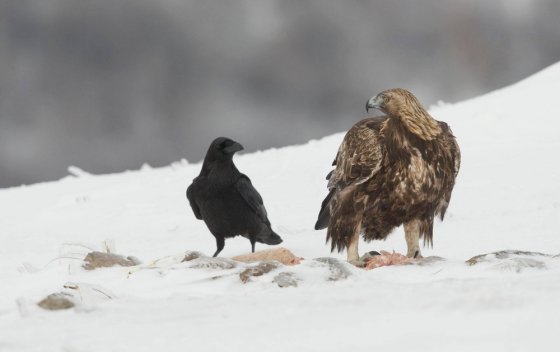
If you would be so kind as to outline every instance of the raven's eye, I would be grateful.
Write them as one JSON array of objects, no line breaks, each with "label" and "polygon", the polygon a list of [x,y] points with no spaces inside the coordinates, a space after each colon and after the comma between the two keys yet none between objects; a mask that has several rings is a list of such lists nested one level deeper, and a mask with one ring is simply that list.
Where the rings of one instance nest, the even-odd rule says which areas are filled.
[{"label": "raven's eye", "polygon": [[220,149],[224,149],[229,146],[229,145],[228,141],[223,141],[225,142],[222,142],[219,146]]}]

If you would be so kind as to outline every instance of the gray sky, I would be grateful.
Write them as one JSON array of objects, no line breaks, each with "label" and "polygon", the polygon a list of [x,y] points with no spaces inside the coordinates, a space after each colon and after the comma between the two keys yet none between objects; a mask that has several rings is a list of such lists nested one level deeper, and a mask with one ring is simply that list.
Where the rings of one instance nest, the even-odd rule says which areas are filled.
[{"label": "gray sky", "polygon": [[427,106],[440,100],[453,103],[512,83],[560,60],[560,1],[503,0],[347,1],[312,0],[284,1],[94,0],[84,1],[56,0],[0,1],[0,188],[54,179],[67,175],[66,167],[73,164],[95,174],[139,168],[145,162],[158,167],[182,158],[199,161],[213,138],[223,135],[239,140],[249,151],[298,143],[347,129],[364,115],[365,100],[388,87],[410,88]]}]

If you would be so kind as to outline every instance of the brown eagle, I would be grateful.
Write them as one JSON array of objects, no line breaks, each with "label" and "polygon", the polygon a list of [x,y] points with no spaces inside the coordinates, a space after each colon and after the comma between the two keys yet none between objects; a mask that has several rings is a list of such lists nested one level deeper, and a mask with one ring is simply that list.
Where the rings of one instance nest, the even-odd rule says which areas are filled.
[{"label": "brown eagle", "polygon": [[386,238],[394,228],[404,224],[408,258],[420,256],[419,239],[423,237],[425,244],[432,245],[434,216],[439,215],[443,221],[460,166],[460,149],[447,123],[435,120],[412,93],[403,89],[389,89],[370,99],[366,104],[366,111],[372,108],[381,110],[387,116],[369,117],[355,124],[346,134],[333,164],[336,168],[327,175],[329,193],[323,202],[315,228],[319,230],[328,227],[327,240],[332,242],[331,251],[347,249],[348,262],[359,264],[358,241],[361,233],[366,241]]}]

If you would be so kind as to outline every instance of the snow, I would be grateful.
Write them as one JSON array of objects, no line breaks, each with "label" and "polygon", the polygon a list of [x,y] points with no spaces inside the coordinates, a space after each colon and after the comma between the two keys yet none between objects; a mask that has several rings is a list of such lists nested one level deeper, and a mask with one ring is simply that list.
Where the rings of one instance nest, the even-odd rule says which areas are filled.
[{"label": "snow", "polygon": [[[0,351],[222,351],[308,351],[373,350],[382,347],[396,351],[556,351],[560,314],[560,258],[544,257],[497,259],[471,266],[464,262],[475,255],[507,249],[537,251],[554,255],[560,253],[560,169],[557,155],[560,150],[560,63],[516,84],[469,101],[453,104],[439,104],[430,109],[433,116],[450,124],[462,149],[462,166],[446,220],[435,224],[434,249],[424,249],[423,254],[442,256],[447,260],[424,266],[384,267],[369,271],[344,266],[351,274],[347,279],[333,280],[329,265],[312,259],[322,257],[344,258],[344,254],[331,253],[323,231],[312,230],[321,201],[326,194],[326,176],[344,133],[337,134],[301,145],[236,156],[238,168],[249,175],[263,196],[274,228],[285,239],[282,245],[305,259],[299,266],[285,266],[243,284],[238,273],[251,265],[239,263],[232,269],[195,269],[192,262],[180,263],[185,251],[196,250],[211,255],[216,244],[202,222],[196,221],[186,201],[185,190],[202,165],[182,161],[165,168],[149,168],[112,175],[92,175],[73,166],[71,175],[57,182],[0,190]],[[81,260],[57,257],[83,258],[89,250],[81,245],[139,258],[145,265],[132,268],[117,267],[87,271],[80,267]],[[40,309],[35,303],[52,293],[61,292],[66,284],[79,285],[83,303],[75,309],[54,312]],[[393,250],[407,253],[402,229],[398,229],[386,242],[360,243],[360,250]],[[222,258],[248,253],[251,245],[245,238],[227,239]],[[281,288],[272,280],[281,272],[291,272],[297,280],[298,287]]]}]

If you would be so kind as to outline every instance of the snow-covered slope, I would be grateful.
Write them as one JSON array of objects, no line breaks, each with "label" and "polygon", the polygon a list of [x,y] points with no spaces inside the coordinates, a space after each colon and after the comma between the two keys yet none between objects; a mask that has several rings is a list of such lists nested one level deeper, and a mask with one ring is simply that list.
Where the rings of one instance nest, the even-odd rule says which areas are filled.
[{"label": "snow-covered slope", "polygon": [[[129,276],[129,269],[119,267],[89,271],[82,270],[77,259],[52,260],[60,256],[82,258],[88,250],[72,244],[81,243],[100,250],[102,241],[114,242],[118,254],[133,255],[145,262],[195,249],[211,255],[216,244],[202,222],[196,221],[185,199],[184,191],[201,166],[183,161],[162,169],[149,168],[120,174],[95,176],[74,170],[74,175],[52,183],[0,190],[0,351],[153,351],[157,350],[236,351],[308,351],[373,350],[382,346],[395,351],[521,351],[532,349],[556,352],[560,313],[560,258],[542,260],[544,267],[514,270],[527,261],[490,263],[468,266],[463,261],[475,255],[507,248],[560,254],[560,107],[557,96],[560,91],[560,63],[512,86],[459,104],[431,107],[431,115],[450,124],[462,148],[462,166],[446,220],[435,224],[434,249],[424,249],[424,255],[444,256],[448,261],[427,266],[384,267],[370,271],[350,268],[352,275],[345,280],[329,281],[329,268],[311,259],[318,257],[344,257],[330,252],[323,233],[312,229],[321,200],[326,193],[324,178],[344,134],[338,134],[302,145],[238,156],[235,161],[240,169],[251,177],[264,199],[274,228],[284,239],[283,245],[305,259],[301,265],[280,270],[293,272],[300,280],[296,288],[278,288],[271,272],[244,285],[237,277],[241,267],[228,270],[192,269],[188,263],[172,264],[153,270],[140,270]],[[68,281],[111,292],[112,300],[101,301],[85,297],[83,308],[57,312],[42,311],[33,304],[52,292],[59,292]],[[361,243],[361,251],[376,249],[405,251],[404,235],[399,228],[386,242]],[[229,239],[221,256],[230,257],[251,250],[246,238]]]}]

